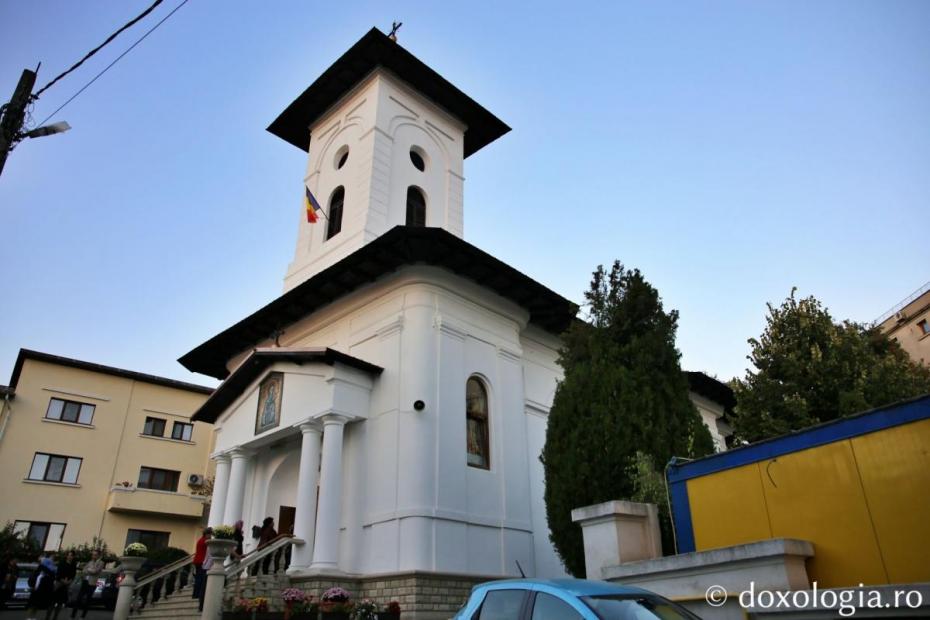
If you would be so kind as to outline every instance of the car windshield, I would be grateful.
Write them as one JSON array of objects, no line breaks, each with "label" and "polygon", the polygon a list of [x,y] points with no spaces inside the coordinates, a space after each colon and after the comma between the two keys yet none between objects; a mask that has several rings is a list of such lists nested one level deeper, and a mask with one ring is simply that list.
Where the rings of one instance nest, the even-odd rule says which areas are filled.
[{"label": "car windshield", "polygon": [[698,617],[681,607],[659,597],[638,596],[634,597],[626,596],[597,596],[581,598],[598,616],[602,620],[694,620]]}]

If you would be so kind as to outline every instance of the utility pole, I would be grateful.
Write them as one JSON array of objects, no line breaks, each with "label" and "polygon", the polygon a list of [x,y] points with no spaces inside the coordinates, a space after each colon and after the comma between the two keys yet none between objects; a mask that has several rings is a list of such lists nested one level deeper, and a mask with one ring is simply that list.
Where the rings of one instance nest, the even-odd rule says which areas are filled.
[{"label": "utility pole", "polygon": [[0,174],[1,174],[9,152],[23,136],[21,132],[25,115],[25,111],[31,97],[37,74],[33,71],[26,69],[22,74],[10,102],[2,108],[2,120],[0,120]]}]

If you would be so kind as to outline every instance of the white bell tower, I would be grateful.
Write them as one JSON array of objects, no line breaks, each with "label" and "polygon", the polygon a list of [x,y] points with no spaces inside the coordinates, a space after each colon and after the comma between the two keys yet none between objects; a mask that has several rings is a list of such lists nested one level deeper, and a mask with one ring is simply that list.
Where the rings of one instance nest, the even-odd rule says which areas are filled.
[{"label": "white bell tower", "polygon": [[[317,223],[308,223],[305,209],[301,206],[296,250],[283,282],[286,292],[398,225],[440,227],[457,236],[463,237],[463,159],[509,130],[507,126],[382,33],[373,28],[281,114],[268,130],[308,151],[308,166],[303,180],[322,208]],[[294,194],[302,196],[300,188]]]}]

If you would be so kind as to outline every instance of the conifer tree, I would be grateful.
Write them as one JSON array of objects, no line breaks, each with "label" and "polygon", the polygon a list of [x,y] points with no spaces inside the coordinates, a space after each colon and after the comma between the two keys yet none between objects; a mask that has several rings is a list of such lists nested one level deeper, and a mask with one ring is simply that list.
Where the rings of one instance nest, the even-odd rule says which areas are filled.
[{"label": "conifer tree", "polygon": [[680,367],[680,354],[675,346],[678,313],[664,311],[658,293],[637,270],[628,271],[616,260],[608,273],[601,265],[594,271],[589,291],[585,293],[588,321],[576,321],[564,336],[559,360],[565,375],[558,386],[548,420],[546,441],[541,457],[545,473],[545,500],[551,539],[567,570],[578,577],[585,574],[581,528],[571,521],[570,512],[576,508],[605,501],[632,498],[638,489],[629,471],[636,466],[637,454],[648,456],[660,472],[671,457],[703,455],[714,451],[711,437],[689,397],[688,382]]}]

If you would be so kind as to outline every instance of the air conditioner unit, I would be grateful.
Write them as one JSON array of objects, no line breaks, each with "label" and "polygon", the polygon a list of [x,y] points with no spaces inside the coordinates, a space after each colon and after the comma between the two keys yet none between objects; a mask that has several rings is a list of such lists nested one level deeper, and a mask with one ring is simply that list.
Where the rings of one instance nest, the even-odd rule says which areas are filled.
[{"label": "air conditioner unit", "polygon": [[900,311],[895,314],[895,316],[896,320],[900,322],[905,321],[907,320],[907,316],[905,312],[904,311]]},{"label": "air conditioner unit", "polygon": [[204,481],[204,476],[197,474],[190,474],[188,478],[188,485],[192,487],[199,487],[203,485]]}]

